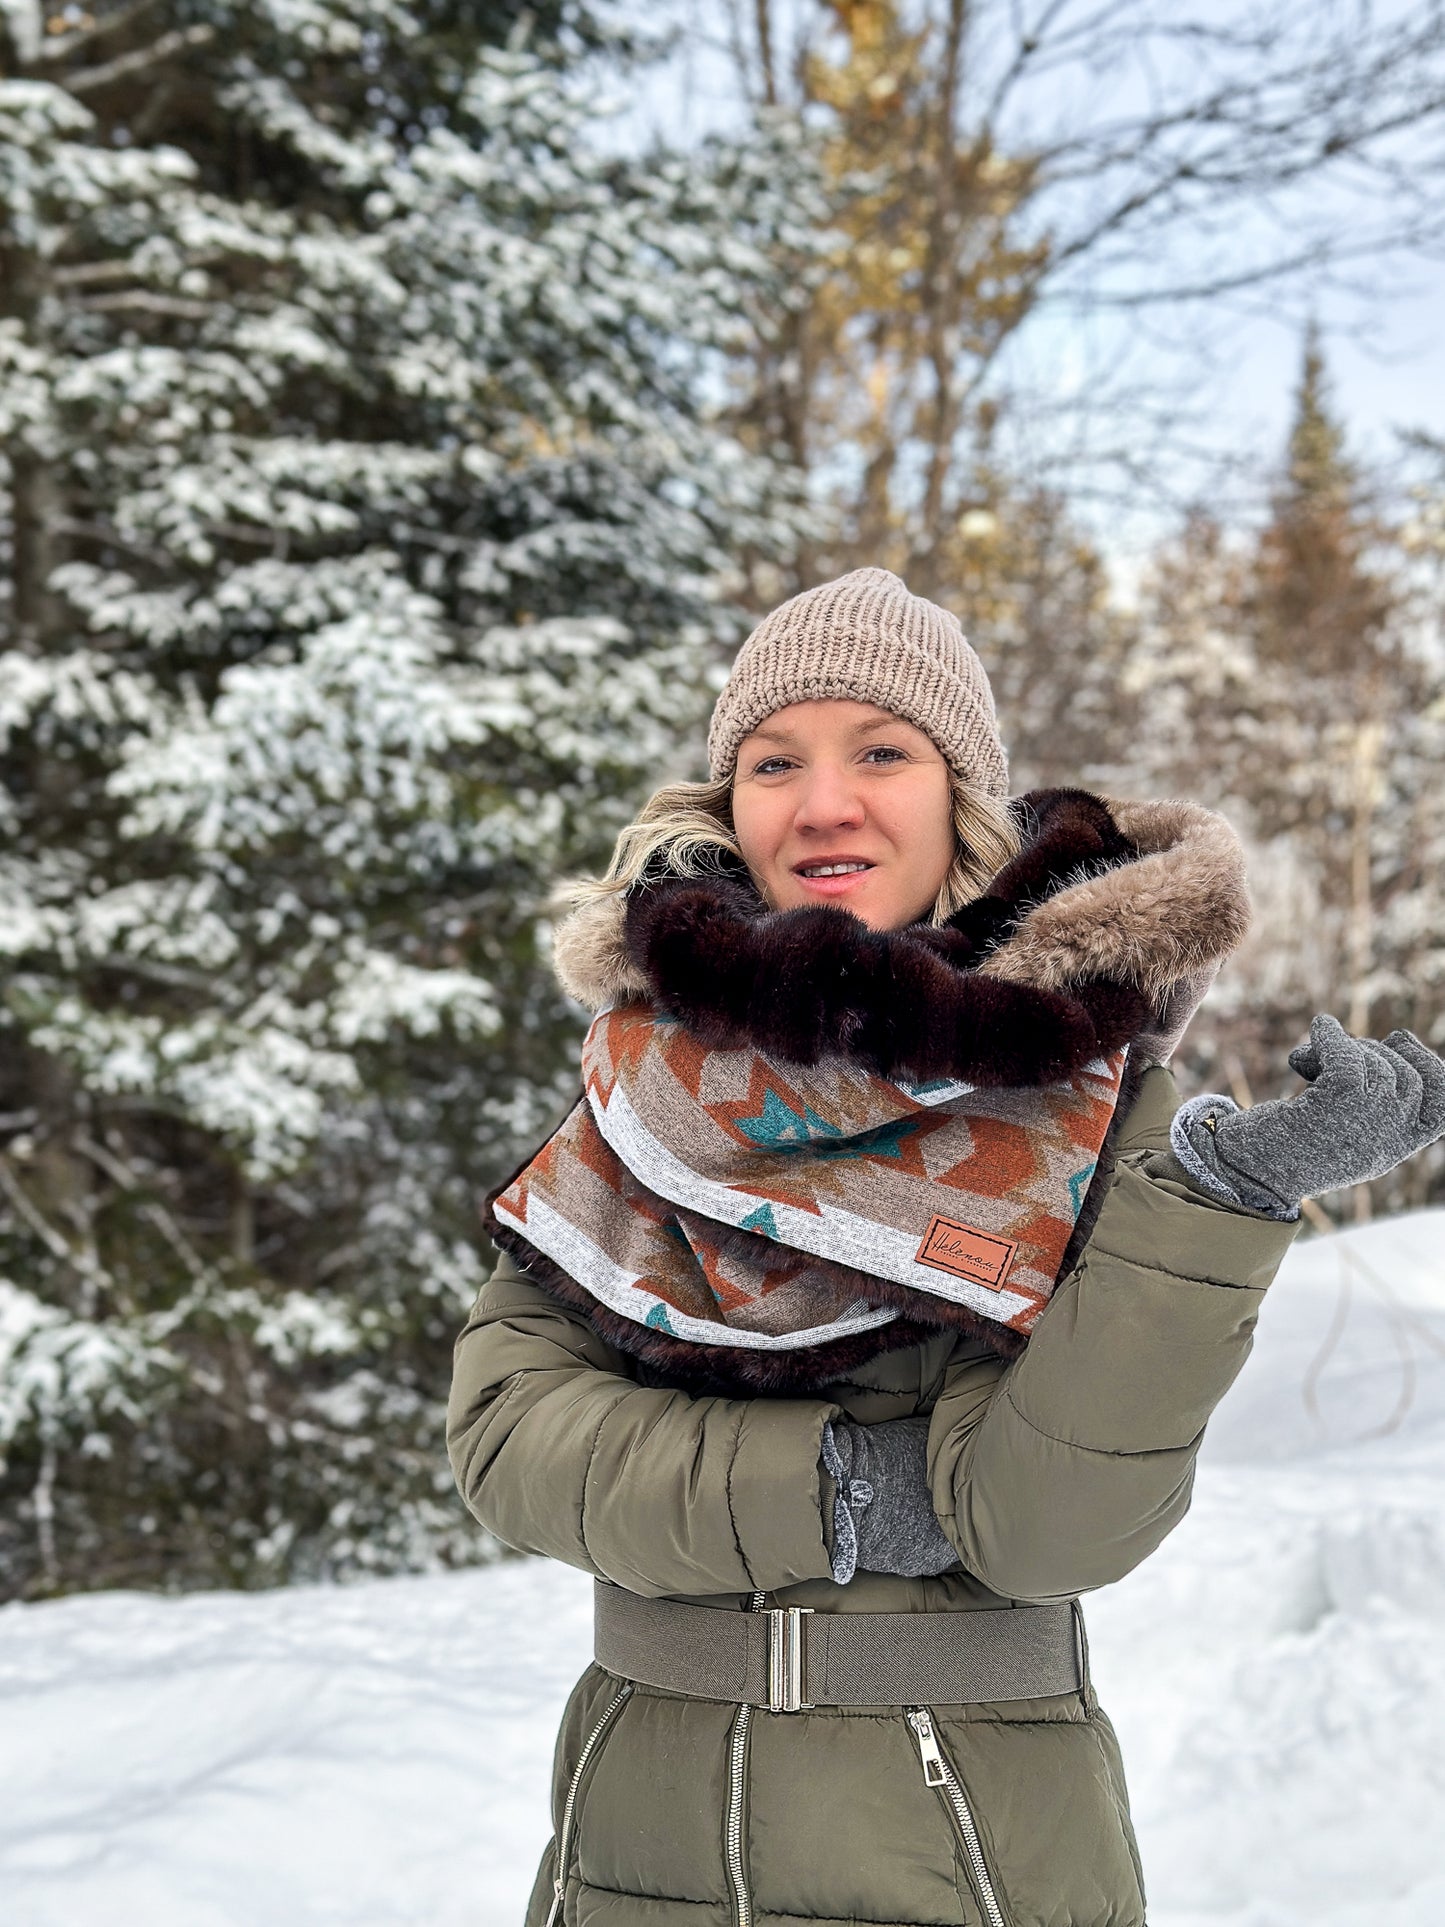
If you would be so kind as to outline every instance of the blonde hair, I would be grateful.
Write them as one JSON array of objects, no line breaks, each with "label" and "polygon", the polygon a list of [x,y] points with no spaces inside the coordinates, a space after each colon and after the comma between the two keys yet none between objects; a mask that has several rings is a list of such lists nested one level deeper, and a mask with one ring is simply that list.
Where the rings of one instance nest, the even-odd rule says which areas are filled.
[{"label": "blonde hair", "polygon": [[[662,869],[681,876],[704,876],[718,871],[718,853],[723,850],[742,860],[731,813],[732,775],[704,782],[678,782],[657,790],[617,839],[609,866],[601,878],[579,878],[561,886],[553,899],[557,910],[576,908],[586,901],[629,890],[647,872]],[[949,767],[948,771],[955,838],[955,855],[932,907],[930,923],[941,924],[976,895],[1021,848],[1021,838],[1005,802],[966,783]]]}]

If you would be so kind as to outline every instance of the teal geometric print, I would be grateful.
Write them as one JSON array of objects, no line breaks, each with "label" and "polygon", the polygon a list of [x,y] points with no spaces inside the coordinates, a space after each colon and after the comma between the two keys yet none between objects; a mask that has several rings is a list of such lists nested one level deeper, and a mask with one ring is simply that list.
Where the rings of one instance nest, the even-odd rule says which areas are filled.
[{"label": "teal geometric print", "polygon": [[771,1203],[765,1202],[740,1221],[739,1228],[765,1236],[777,1242],[783,1242],[775,1220]]},{"label": "teal geometric print", "polygon": [[[821,1160],[846,1162],[870,1157],[902,1161],[906,1142],[921,1129],[930,1129],[930,1120],[916,1116],[900,1118],[858,1134],[824,1120],[804,1101],[800,1110],[770,1087],[765,1093],[761,1110],[752,1117],[735,1119],[736,1126],[756,1146],[785,1154],[801,1150]],[[777,1237],[776,1229],[767,1229],[766,1236]]]},{"label": "teal geometric print", "polygon": [[1068,1180],[1072,1200],[1074,1216],[1076,1220],[1081,1212],[1085,1192],[1096,1168],[1096,1161],[1092,1161]]},{"label": "teal geometric print", "polygon": [[738,1126],[752,1143],[768,1149],[787,1149],[810,1146],[818,1139],[837,1139],[845,1136],[842,1128],[830,1124],[804,1103],[802,1110],[794,1109],[770,1087],[766,1092],[761,1111],[754,1117],[737,1119]]}]

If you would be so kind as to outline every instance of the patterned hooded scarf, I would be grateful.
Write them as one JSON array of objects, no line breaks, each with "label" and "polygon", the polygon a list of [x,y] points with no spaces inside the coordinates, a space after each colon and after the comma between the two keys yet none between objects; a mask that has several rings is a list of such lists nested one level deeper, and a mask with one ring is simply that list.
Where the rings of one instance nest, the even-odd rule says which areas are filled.
[{"label": "patterned hooded scarf", "polygon": [[1020,1350],[1091,1227],[1109,1171],[1109,1128],[1148,1063],[1165,1061],[1249,917],[1239,845],[1223,819],[1187,803],[1110,803],[1081,791],[1037,791],[1011,804],[1024,839],[1020,854],[947,924],[876,933],[836,906],[768,912],[735,858],[705,879],[668,876],[586,906],[559,929],[555,953],[563,986],[597,1011],[582,1050],[583,1095],[559,1129],[488,1202],[487,1230],[537,1281],[670,1383],[752,1393],[810,1390],[878,1353],[951,1328],[1010,1356]]}]

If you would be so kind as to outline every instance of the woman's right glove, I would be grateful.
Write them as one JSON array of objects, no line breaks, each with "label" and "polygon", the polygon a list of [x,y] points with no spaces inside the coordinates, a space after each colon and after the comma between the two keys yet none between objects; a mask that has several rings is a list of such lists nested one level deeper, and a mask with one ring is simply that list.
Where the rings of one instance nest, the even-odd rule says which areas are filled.
[{"label": "woman's right glove", "polygon": [[959,1565],[959,1555],[943,1533],[933,1508],[927,1476],[928,1417],[918,1416],[866,1426],[843,1418],[826,1424],[823,1432],[821,1460],[836,1484],[830,1549],[833,1579],[848,1584],[857,1569],[909,1577],[933,1576]]},{"label": "woman's right glove", "polygon": [[1378,1177],[1445,1134],[1445,1062],[1408,1030],[1393,1030],[1383,1042],[1351,1037],[1334,1017],[1322,1013],[1313,1020],[1309,1041],[1291,1052],[1289,1065],[1308,1081],[1308,1088],[1287,1099],[1266,1102],[1242,1111],[1229,1098],[1209,1093],[1189,1101],[1176,1114],[1171,1131],[1171,1148],[1189,1175],[1212,1195],[1282,1219],[1297,1218],[1302,1199]]}]

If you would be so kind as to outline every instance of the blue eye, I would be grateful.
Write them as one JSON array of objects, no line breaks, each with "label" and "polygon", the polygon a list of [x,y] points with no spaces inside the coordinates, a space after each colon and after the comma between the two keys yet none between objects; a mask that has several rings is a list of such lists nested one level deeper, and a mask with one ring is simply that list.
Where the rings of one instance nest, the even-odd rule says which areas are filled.
[{"label": "blue eye", "polygon": [[894,746],[882,744],[872,746],[865,753],[866,758],[893,761],[905,760],[905,753]]},{"label": "blue eye", "polygon": [[767,775],[776,773],[789,767],[788,760],[780,755],[764,759],[754,766],[753,775]]}]

